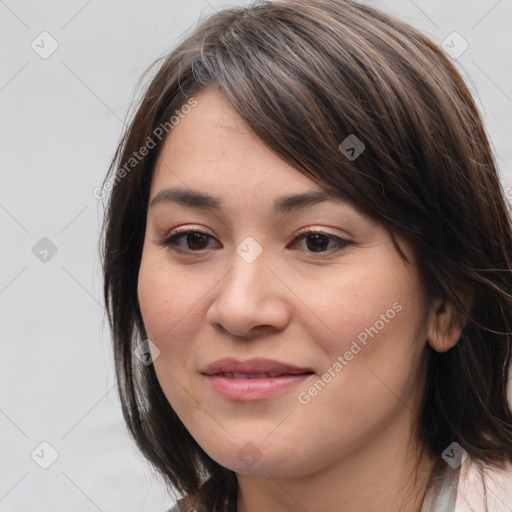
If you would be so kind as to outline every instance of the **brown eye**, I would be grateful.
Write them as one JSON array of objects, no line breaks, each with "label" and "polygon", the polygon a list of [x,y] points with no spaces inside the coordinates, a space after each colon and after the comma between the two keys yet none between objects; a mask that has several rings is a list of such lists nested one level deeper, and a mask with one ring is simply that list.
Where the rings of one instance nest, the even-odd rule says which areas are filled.
[{"label": "brown eye", "polygon": [[[209,234],[198,231],[188,231],[180,232],[166,238],[162,241],[162,245],[168,246],[173,249],[184,251],[195,252],[207,249],[208,243],[210,239],[214,240]],[[184,239],[185,246],[181,243]]]},{"label": "brown eye", "polygon": [[[158,243],[171,249],[178,252],[198,252],[212,248],[208,243],[212,240],[216,240],[210,235],[201,231],[191,230],[184,230],[162,238]],[[302,233],[295,238],[292,244],[293,246],[306,239],[304,251],[312,253],[319,253],[330,252],[342,249],[352,243],[341,238],[327,233],[312,231]]]},{"label": "brown eye", "polygon": [[313,234],[315,235],[310,235],[305,239],[307,240],[306,245],[309,250],[316,252],[327,250],[329,244],[331,240],[327,236],[320,234]]},{"label": "brown eye", "polygon": [[192,232],[190,233],[186,233],[185,236],[187,247],[193,250],[200,250],[205,248],[207,244],[208,240],[208,236],[202,233],[196,232]]},{"label": "brown eye", "polygon": [[[306,239],[306,247],[308,252],[327,252],[337,248],[340,249],[350,244],[350,242],[339,237],[325,233],[312,231],[305,232],[296,237],[294,244]],[[334,242],[334,247],[329,247],[330,242]]]}]

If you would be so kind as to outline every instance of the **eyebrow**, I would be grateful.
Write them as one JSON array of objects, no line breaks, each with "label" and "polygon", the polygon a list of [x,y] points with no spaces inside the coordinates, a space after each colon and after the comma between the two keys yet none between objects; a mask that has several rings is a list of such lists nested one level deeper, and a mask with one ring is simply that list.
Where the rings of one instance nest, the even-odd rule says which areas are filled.
[{"label": "eyebrow", "polygon": [[[210,209],[217,212],[223,212],[223,204],[221,199],[207,194],[192,190],[176,188],[161,189],[150,202],[149,208],[162,203],[176,202],[183,205],[204,210]],[[333,193],[324,191],[314,191],[288,195],[277,198],[274,202],[274,210],[279,213],[287,213],[301,209],[316,204],[327,201],[343,201],[341,198]]]}]

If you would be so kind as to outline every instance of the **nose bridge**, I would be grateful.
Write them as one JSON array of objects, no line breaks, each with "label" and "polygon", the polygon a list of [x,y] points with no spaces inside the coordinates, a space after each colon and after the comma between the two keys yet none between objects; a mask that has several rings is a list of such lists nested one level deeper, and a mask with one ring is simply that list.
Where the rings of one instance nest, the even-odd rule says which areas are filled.
[{"label": "nose bridge", "polygon": [[230,270],[221,281],[208,315],[209,321],[215,323],[220,324],[227,330],[239,336],[246,336],[253,327],[262,325],[282,328],[288,321],[288,309],[285,303],[285,299],[275,282],[276,278],[268,268],[270,252],[264,251],[262,246],[252,237],[247,237],[238,245],[230,258],[229,263]]},{"label": "nose bridge", "polygon": [[[235,295],[241,300],[257,300],[257,295],[261,292],[257,289],[267,280],[269,272],[266,268],[268,261],[269,252],[263,250],[263,246],[253,237],[249,236],[239,243],[231,259],[231,271],[227,277],[226,286],[230,288],[229,293]],[[267,285],[266,290],[270,290]]]}]

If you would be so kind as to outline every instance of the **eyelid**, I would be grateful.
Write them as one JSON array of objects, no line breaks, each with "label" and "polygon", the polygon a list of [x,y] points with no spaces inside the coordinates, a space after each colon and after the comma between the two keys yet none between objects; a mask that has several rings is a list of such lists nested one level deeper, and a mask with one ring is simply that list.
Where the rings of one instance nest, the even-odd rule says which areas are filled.
[{"label": "eyelid", "polygon": [[[163,238],[167,238],[174,235],[179,233],[192,231],[193,232],[199,232],[209,236],[215,238],[214,236],[207,232],[203,226],[186,225],[182,226],[179,226],[168,231],[163,236]],[[325,228],[304,227],[299,230],[294,237],[294,239],[300,235],[306,233],[317,233],[339,238],[343,240],[343,236],[336,235],[325,230]]]},{"label": "eyelid", "polygon": [[[184,249],[173,243],[169,240],[180,234],[193,233],[199,233],[217,241],[219,243],[214,236],[207,232],[203,226],[183,225],[167,231],[162,235],[157,235],[154,242],[158,245],[166,247],[175,252],[179,252],[183,254],[191,254],[202,255],[209,249],[192,250]],[[347,247],[355,242],[329,232],[322,228],[306,227],[300,229],[293,238],[289,245],[294,245],[306,237],[305,235],[310,235],[319,234],[331,239],[337,240],[338,247],[324,251],[301,251],[310,254],[326,255],[337,252]]]},{"label": "eyelid", "polygon": [[200,232],[214,238],[203,226],[197,225],[182,225],[184,226],[179,226],[168,231],[165,236],[167,237],[184,232]]},{"label": "eyelid", "polygon": [[354,242],[348,239],[334,234],[329,232],[322,228],[317,228],[307,227],[301,229],[296,235],[290,244],[293,245],[301,241],[308,236],[312,235],[317,234],[323,235],[332,240],[333,239],[337,241],[338,247],[324,251],[301,251],[313,255],[317,254],[320,255],[325,255],[324,257],[340,251],[346,248],[351,245],[354,245]]},{"label": "eyelid", "polygon": [[[216,238],[208,232],[207,232],[203,226],[183,225],[166,231],[162,234],[157,234],[154,239],[154,244],[170,248],[171,244],[170,239],[180,234],[185,233],[185,234],[190,232],[202,234],[216,240]],[[175,245],[172,249],[173,250],[186,253],[201,253],[205,250],[197,251],[193,251],[182,249]]]},{"label": "eyelid", "polygon": [[317,233],[339,238],[344,240],[343,235],[337,235],[328,231],[327,232],[325,228],[305,227],[300,229],[295,236],[295,238],[300,235],[306,233]]}]

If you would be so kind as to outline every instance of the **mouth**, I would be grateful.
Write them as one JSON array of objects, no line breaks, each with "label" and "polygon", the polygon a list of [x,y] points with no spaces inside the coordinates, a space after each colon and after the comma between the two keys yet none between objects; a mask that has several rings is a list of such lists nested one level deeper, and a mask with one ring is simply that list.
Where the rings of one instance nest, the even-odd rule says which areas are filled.
[{"label": "mouth", "polygon": [[222,374],[231,378],[235,378],[240,375],[255,378],[259,378],[278,377],[284,375],[295,375],[307,373],[313,373],[311,368],[296,365],[279,361],[261,358],[253,358],[245,361],[241,361],[231,358],[225,358],[216,361],[207,366],[201,373],[209,376]]},{"label": "mouth", "polygon": [[296,386],[314,374],[313,369],[265,359],[254,359],[243,362],[232,359],[222,359],[208,366],[202,373],[216,392],[224,398],[233,401],[242,401],[264,400],[282,394]]},{"label": "mouth", "polygon": [[289,373],[274,372],[260,373],[242,373],[226,372],[222,372],[209,376],[217,376],[224,377],[228,379],[238,380],[249,379],[269,379],[283,377],[288,377],[294,375],[301,375],[310,374],[313,372]]}]

